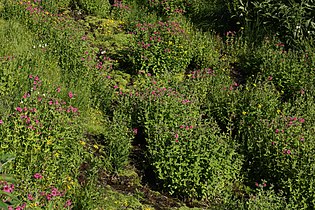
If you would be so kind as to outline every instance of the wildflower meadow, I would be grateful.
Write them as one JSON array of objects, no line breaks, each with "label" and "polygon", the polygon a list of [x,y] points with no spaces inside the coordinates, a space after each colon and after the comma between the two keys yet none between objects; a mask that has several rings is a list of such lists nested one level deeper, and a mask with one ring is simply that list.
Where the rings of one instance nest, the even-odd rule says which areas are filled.
[{"label": "wildflower meadow", "polygon": [[315,36],[314,0],[289,1],[277,0],[162,0],[0,0],[0,210],[47,209],[161,210],[250,209],[315,209],[315,202],[315,66],[314,40]]}]

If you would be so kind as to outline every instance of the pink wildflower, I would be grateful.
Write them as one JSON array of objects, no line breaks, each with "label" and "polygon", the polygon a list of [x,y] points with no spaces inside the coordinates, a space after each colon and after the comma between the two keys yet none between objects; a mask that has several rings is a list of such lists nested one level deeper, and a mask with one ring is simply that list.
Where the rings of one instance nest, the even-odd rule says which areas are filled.
[{"label": "pink wildflower", "polygon": [[35,179],[42,179],[44,177],[39,173],[35,173],[34,176]]},{"label": "pink wildflower", "polygon": [[32,201],[34,199],[32,195],[33,194],[28,194],[27,198],[28,196],[28,200]]},{"label": "pink wildflower", "polygon": [[0,120],[0,125],[3,124],[3,120]]},{"label": "pink wildflower", "polygon": [[299,121],[300,123],[304,123],[305,121],[305,119],[304,118],[300,118]]},{"label": "pink wildflower", "polygon": [[15,109],[19,112],[22,112],[22,108],[18,107]]},{"label": "pink wildflower", "polygon": [[179,137],[179,136],[176,132],[175,137],[177,140]]},{"label": "pink wildflower", "polygon": [[72,203],[70,199],[68,200],[67,200],[64,206],[64,207],[68,207],[72,205]]},{"label": "pink wildflower", "polygon": [[137,135],[138,131],[138,128],[133,128],[133,131],[134,135]]},{"label": "pink wildflower", "polygon": [[73,93],[70,91],[68,94],[68,95],[70,99],[73,98]]},{"label": "pink wildflower", "polygon": [[53,188],[51,192],[51,195],[55,197],[56,196],[60,196],[60,193],[57,188]]}]

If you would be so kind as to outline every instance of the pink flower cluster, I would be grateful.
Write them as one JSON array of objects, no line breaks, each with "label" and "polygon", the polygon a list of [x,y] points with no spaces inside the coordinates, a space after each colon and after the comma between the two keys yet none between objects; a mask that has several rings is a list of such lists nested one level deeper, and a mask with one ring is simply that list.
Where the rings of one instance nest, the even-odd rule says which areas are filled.
[{"label": "pink flower cluster", "polygon": [[[33,75],[29,75],[29,79],[33,80],[33,90],[37,90],[37,88],[41,86],[42,81],[40,80],[38,75],[34,76]],[[22,97],[24,98],[29,97],[29,94],[27,94]]]},{"label": "pink flower cluster", "polygon": [[114,0],[114,4],[111,6],[116,7],[120,9],[130,10],[130,9],[127,5],[123,4],[124,3],[120,0]]},{"label": "pink flower cluster", "polygon": [[35,173],[33,177],[36,179],[42,179],[44,177],[39,173]]},{"label": "pink flower cluster", "polygon": [[181,125],[180,128],[183,129],[190,130],[188,129],[193,129],[195,127],[193,125],[187,126],[189,125],[185,126],[186,125]]},{"label": "pink flower cluster", "polygon": [[4,181],[2,181],[1,183],[0,181],[0,186],[2,186],[2,190],[7,193],[12,193],[14,190],[14,184],[10,184]]}]

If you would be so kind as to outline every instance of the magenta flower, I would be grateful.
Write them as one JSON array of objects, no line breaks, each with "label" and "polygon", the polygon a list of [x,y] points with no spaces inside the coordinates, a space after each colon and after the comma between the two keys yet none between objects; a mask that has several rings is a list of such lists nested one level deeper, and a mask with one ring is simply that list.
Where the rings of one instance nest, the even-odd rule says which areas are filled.
[{"label": "magenta flower", "polygon": [[119,87],[116,85],[115,84],[114,89],[117,89]]},{"label": "magenta flower", "polygon": [[28,196],[28,200],[32,201],[34,199],[32,195],[30,194],[28,194],[27,198]]},{"label": "magenta flower", "polygon": [[275,133],[279,133],[279,129],[277,129],[276,128]]},{"label": "magenta flower", "polygon": [[291,150],[287,150],[287,154],[291,154]]},{"label": "magenta flower", "polygon": [[53,188],[51,192],[51,194],[53,197],[58,196],[60,196],[61,193],[59,192],[57,188]]},{"label": "magenta flower", "polygon": [[58,94],[61,90],[61,88],[59,86],[57,89]]},{"label": "magenta flower", "polygon": [[67,200],[64,206],[64,207],[68,207],[72,205],[72,203],[70,199],[68,200]]},{"label": "magenta flower", "polygon": [[137,135],[138,131],[138,128],[133,128],[133,131],[134,135]]},{"label": "magenta flower", "polygon": [[34,77],[31,75],[29,75],[29,78],[32,79]]},{"label": "magenta flower", "polygon": [[17,107],[16,109],[18,112],[22,112],[22,108],[21,107]]},{"label": "magenta flower", "polygon": [[269,76],[268,79],[270,81],[274,78],[271,76]]},{"label": "magenta flower", "polygon": [[70,99],[73,98],[73,93],[70,91],[68,94],[68,95]]},{"label": "magenta flower", "polygon": [[46,197],[48,201],[51,200],[52,196],[51,194],[47,194]]},{"label": "magenta flower", "polygon": [[0,120],[0,125],[3,124],[3,120]]},{"label": "magenta flower", "polygon": [[53,104],[53,101],[50,101],[48,102],[50,106],[51,105]]},{"label": "magenta flower", "polygon": [[35,173],[34,176],[35,179],[42,179],[44,177],[39,173]]},{"label": "magenta flower", "polygon": [[175,137],[177,140],[179,137],[179,136],[176,132]]},{"label": "magenta flower", "polygon": [[300,123],[304,123],[305,121],[305,119],[304,118],[300,118],[299,121]]}]

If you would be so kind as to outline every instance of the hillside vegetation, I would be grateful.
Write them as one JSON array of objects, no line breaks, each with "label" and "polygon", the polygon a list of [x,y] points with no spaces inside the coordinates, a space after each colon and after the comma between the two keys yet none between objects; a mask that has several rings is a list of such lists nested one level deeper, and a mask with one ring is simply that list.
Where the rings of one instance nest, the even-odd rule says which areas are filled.
[{"label": "hillside vegetation", "polygon": [[178,209],[182,210],[223,209],[315,209],[315,54],[313,41],[315,34],[315,0],[255,0],[251,1],[235,0],[81,0],[0,0],[0,209],[80,209],[129,210]]}]

